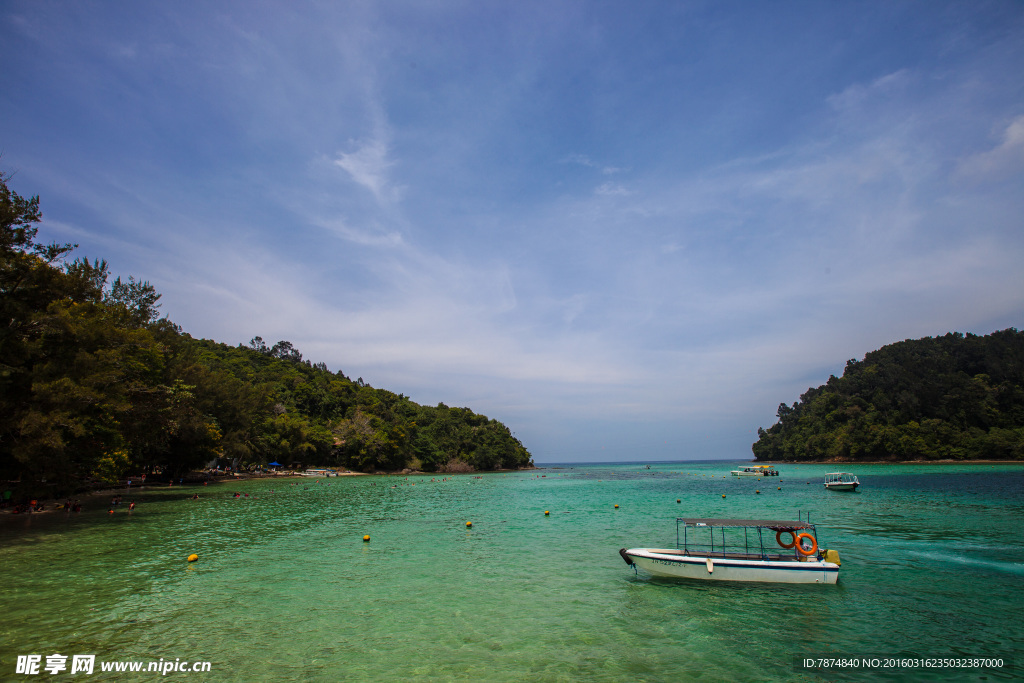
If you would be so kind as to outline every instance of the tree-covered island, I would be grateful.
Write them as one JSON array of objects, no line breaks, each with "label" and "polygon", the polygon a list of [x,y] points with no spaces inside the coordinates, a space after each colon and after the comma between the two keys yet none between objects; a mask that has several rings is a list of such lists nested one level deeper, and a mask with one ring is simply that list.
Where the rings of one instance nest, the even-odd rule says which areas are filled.
[{"label": "tree-covered island", "polygon": [[1024,460],[1024,333],[1011,328],[983,336],[956,333],[895,343],[867,354],[862,361],[849,360],[841,379],[832,375],[824,385],[807,390],[794,405],[780,404],[777,423],[768,429],[758,429],[759,440],[751,446],[757,461],[850,461]]},{"label": "tree-covered island", "polygon": [[260,337],[237,347],[193,338],[158,313],[160,296],[149,282],[110,277],[106,261],[68,258],[76,245],[38,242],[36,238],[41,215],[38,197],[24,198],[8,188],[9,176],[0,175],[0,478],[24,496],[65,495],[89,482],[114,483],[128,474],[155,472],[175,478],[220,457],[236,462],[329,465],[365,472],[402,470],[449,471],[512,469],[532,466],[530,453],[504,424],[464,408],[420,406],[403,395],[379,389],[307,360],[287,340],[268,346]]}]

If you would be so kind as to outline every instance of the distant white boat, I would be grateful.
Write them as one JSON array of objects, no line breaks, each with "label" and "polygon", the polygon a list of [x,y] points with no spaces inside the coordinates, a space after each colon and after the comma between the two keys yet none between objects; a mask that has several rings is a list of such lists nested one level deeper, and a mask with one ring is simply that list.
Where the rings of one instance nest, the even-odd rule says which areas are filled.
[{"label": "distant white boat", "polygon": [[677,518],[677,547],[673,549],[646,548],[620,549],[619,553],[628,565],[641,568],[656,576],[706,580],[835,584],[838,580],[840,561],[838,551],[818,549],[816,525],[805,522],[758,520],[698,519]]},{"label": "distant white boat", "polygon": [[755,476],[759,477],[766,476],[779,476],[779,472],[772,466],[768,465],[751,465],[738,470],[731,471],[732,476]]},{"label": "distant white boat", "polygon": [[303,476],[318,477],[323,477],[338,476],[334,470],[326,469],[308,469],[303,472]]},{"label": "distant white boat", "polygon": [[840,491],[855,491],[860,484],[856,476],[850,473],[840,472],[836,473],[830,473],[825,475],[824,485],[826,489]]}]

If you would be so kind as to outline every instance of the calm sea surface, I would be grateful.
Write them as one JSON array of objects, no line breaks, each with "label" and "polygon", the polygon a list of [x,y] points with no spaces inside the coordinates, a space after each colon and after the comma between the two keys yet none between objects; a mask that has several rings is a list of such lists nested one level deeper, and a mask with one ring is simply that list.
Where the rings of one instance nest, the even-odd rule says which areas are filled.
[{"label": "calm sea surface", "polygon": [[[738,462],[566,466],[521,473],[254,480],[199,487],[148,488],[108,515],[109,498],[89,501],[84,513],[0,517],[0,680],[153,680],[155,678],[201,681],[794,681],[795,680],[1020,680],[1024,676],[1024,466],[852,465],[863,489],[854,493],[827,492],[820,484],[834,466],[781,465],[781,481],[728,476]],[[822,547],[837,549],[843,562],[838,586],[789,586],[652,579],[636,573],[616,553],[622,547],[674,545],[676,516],[796,519],[800,510],[818,525]],[[1005,669],[805,671],[795,664],[804,657],[1003,657]],[[16,675],[17,655],[96,654],[95,674]],[[100,661],[211,661],[210,673],[101,673]]]}]

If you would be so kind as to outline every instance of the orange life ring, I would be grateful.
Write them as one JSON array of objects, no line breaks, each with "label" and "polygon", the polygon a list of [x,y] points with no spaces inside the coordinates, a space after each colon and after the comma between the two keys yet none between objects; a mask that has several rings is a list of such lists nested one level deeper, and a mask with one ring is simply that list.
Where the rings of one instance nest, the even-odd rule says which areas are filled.
[{"label": "orange life ring", "polygon": [[[781,530],[777,531],[776,538],[777,542],[782,548],[787,549],[793,548],[796,544],[797,540],[797,536],[793,531],[789,530]],[[788,545],[783,543],[781,539],[781,533],[789,533],[791,536],[791,541]]]},{"label": "orange life ring", "polygon": [[[805,556],[813,556],[817,551],[817,545],[816,540],[810,533],[801,533],[796,536],[796,548],[798,553]],[[800,542],[804,538],[810,539],[811,545],[810,550],[805,550]]]}]

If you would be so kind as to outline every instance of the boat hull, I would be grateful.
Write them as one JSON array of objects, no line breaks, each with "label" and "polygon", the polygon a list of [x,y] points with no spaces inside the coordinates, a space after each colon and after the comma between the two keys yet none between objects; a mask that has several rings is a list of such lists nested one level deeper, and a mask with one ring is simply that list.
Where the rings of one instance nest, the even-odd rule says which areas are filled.
[{"label": "boat hull", "polygon": [[860,483],[839,483],[837,484],[825,484],[825,486],[828,490],[843,491],[855,491]]},{"label": "boat hull", "polygon": [[629,558],[635,565],[656,576],[706,580],[784,583],[835,584],[838,580],[839,566],[833,563],[815,560],[803,561],[795,560],[748,560],[690,555],[686,556],[673,552],[648,549],[628,549],[622,555]]}]

